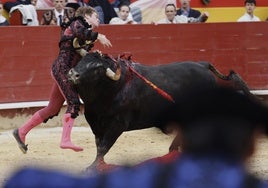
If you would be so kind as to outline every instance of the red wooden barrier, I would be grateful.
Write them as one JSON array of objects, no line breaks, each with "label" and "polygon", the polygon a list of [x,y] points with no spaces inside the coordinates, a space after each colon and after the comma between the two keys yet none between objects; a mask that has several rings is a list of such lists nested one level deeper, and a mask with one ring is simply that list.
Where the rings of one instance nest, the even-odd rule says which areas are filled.
[{"label": "red wooden barrier", "polygon": [[[131,52],[135,61],[149,65],[168,63],[174,61],[183,61],[187,60],[200,61],[211,61],[222,73],[227,73],[229,69],[233,69],[239,73],[246,81],[249,85],[251,89],[268,89],[268,22],[260,22],[258,23],[217,23],[195,24],[159,25],[103,25],[97,30],[102,33],[106,34],[113,44],[112,48],[108,49],[96,44],[94,49],[100,49],[105,53],[109,53],[113,55],[117,55],[124,52]],[[48,100],[49,92],[51,85],[50,69],[51,65],[58,53],[58,44],[60,28],[56,26],[41,26],[37,27],[21,26],[0,27],[0,62],[0,103],[10,102],[31,101]]]},{"label": "red wooden barrier", "polygon": [[10,15],[9,20],[10,25],[23,25],[22,20],[23,17],[22,16],[21,12],[18,10],[13,11]]}]

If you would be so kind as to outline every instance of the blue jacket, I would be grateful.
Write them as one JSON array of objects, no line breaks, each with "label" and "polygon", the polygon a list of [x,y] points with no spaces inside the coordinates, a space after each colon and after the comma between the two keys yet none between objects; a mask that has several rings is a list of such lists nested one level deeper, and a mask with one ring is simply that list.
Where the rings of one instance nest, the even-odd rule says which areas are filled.
[{"label": "blue jacket", "polygon": [[56,171],[29,168],[23,169],[11,176],[4,186],[4,188],[13,188],[17,187],[24,188],[36,187],[41,188],[57,188],[61,187],[68,188],[95,188],[99,187],[108,188],[160,188],[173,188],[177,187],[182,188],[245,188],[249,187],[256,188],[268,188],[268,183],[249,175],[241,164],[237,163],[220,160],[217,158],[205,158],[197,159],[191,156],[181,155],[177,161],[167,164],[162,164],[155,162],[150,162],[131,168],[123,167],[106,174],[92,176],[88,177],[72,176],[68,174]]}]

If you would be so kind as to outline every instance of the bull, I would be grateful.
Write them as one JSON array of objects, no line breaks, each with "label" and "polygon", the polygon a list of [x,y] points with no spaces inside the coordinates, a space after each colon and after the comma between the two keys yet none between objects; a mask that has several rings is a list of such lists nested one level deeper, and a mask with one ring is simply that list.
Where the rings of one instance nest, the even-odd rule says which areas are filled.
[{"label": "bull", "polygon": [[[172,104],[180,102],[180,98],[195,87],[216,87],[218,83],[217,79],[224,80],[250,96],[250,92],[246,84],[237,73],[231,70],[228,76],[221,73],[211,64],[207,62],[178,62],[153,66],[148,66],[134,62],[129,58],[120,57],[116,58],[96,52],[91,52],[84,56],[80,62],[73,68],[69,72],[69,78],[74,84],[84,104],[84,111],[85,117],[95,136],[95,140],[97,151],[95,160],[90,167],[105,164],[104,157],[119,137],[124,131],[128,131],[156,127],[162,130],[163,133],[167,133],[167,121],[160,118],[165,109],[169,108]],[[178,148],[177,136],[169,147],[170,151]]]}]

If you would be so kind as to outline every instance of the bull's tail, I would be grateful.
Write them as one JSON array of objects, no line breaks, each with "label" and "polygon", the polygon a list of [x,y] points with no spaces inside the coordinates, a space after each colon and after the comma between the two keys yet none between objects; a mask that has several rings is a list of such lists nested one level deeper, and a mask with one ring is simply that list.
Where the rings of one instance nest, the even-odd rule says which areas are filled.
[{"label": "bull's tail", "polygon": [[252,93],[251,93],[249,88],[245,82],[240,76],[240,75],[232,70],[231,70],[228,76],[229,78],[230,76],[230,80],[233,80],[235,85],[238,89],[240,89],[247,95],[252,96]]},{"label": "bull's tail", "polygon": [[238,74],[232,70],[230,70],[229,75],[225,75],[218,71],[212,64],[203,62],[202,65],[206,67],[212,72],[219,78],[226,81],[230,81],[236,89],[241,90],[247,95],[253,97],[253,95],[250,91],[250,90],[245,81],[241,78],[239,74]]}]

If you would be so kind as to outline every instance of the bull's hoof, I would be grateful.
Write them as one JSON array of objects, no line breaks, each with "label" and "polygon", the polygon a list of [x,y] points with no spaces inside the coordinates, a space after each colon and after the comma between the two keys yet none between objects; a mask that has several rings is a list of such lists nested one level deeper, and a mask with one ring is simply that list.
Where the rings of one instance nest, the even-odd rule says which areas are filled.
[{"label": "bull's hoof", "polygon": [[121,166],[117,165],[111,164],[108,164],[102,160],[95,162],[86,168],[86,169],[83,173],[86,175],[90,175],[98,173],[105,173],[113,170]]},{"label": "bull's hoof", "polygon": [[104,162],[104,163],[99,164],[96,168],[97,168],[97,171],[101,173],[106,172],[112,171],[113,170],[117,168],[118,167],[120,167],[118,165],[110,164],[108,164]]},{"label": "bull's hoof", "polygon": [[25,145],[20,138],[18,129],[16,129],[13,131],[13,135],[15,138],[21,151],[25,154],[26,154],[28,149],[27,146],[29,145]]}]

